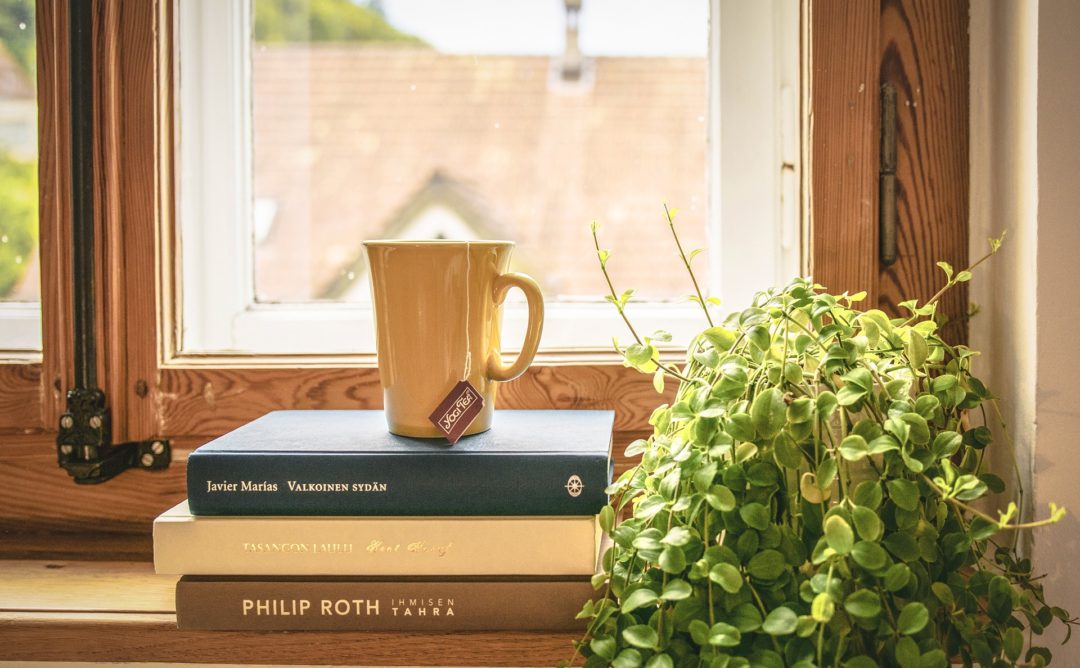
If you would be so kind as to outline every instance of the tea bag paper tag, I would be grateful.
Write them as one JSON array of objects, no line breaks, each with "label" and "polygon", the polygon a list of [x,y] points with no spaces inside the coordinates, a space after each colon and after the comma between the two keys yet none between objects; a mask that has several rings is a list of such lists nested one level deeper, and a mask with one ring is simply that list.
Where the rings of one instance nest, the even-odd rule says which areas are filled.
[{"label": "tea bag paper tag", "polygon": [[430,421],[443,433],[451,444],[456,443],[471,424],[482,411],[484,403],[483,397],[479,393],[467,380],[462,380],[456,384],[447,396],[429,417]]}]

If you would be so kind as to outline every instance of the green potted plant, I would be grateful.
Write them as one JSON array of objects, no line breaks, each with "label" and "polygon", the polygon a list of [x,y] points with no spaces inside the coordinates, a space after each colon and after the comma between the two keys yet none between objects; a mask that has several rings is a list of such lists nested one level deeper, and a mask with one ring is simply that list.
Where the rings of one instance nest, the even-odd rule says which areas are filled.
[{"label": "green potted plant", "polygon": [[864,295],[833,295],[806,278],[756,295],[751,306],[716,323],[682,246],[666,207],[668,223],[708,325],[690,344],[684,365],[663,362],[655,345],[671,338],[661,331],[646,337],[635,330],[626,310],[631,292],[617,293],[606,269],[610,254],[600,246],[596,224],[592,230],[599,262],[610,289],[608,298],[628,325],[634,343],[617,347],[627,365],[653,375],[659,391],[667,378],[680,383],[673,405],[660,405],[651,415],[652,436],[629,444],[625,454],[641,460],[611,485],[612,504],[601,513],[601,525],[613,542],[594,581],[599,597],[586,603],[579,617],[589,620],[587,634],[575,647],[587,666],[707,666],[944,668],[954,661],[970,666],[1045,665],[1052,654],[1035,639],[1051,623],[1075,624],[1065,609],[1049,606],[1029,560],[1017,554],[1019,532],[1060,520],[1065,510],[1051,506],[1047,519],[1019,523],[1014,502],[995,514],[985,500],[1004,491],[1004,481],[983,465],[993,437],[985,416],[998,414],[995,397],[972,373],[973,350],[941,339],[936,304],[945,290],[971,279],[971,270],[999,250],[1001,239],[992,240],[989,254],[959,273],[944,262],[945,287],[926,303],[905,302],[906,318],[857,308]]}]

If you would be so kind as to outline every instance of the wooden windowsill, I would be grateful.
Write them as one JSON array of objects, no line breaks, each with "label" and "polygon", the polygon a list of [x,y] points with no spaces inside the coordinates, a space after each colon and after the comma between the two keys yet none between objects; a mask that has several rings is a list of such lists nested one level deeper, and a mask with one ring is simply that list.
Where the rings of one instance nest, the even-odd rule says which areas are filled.
[{"label": "wooden windowsill", "polygon": [[5,660],[200,663],[416,665],[552,665],[571,656],[573,634],[512,632],[428,633],[298,632],[216,632],[182,631],[176,629],[173,600],[176,576],[156,576],[149,561],[77,561],[0,559],[0,642]]}]

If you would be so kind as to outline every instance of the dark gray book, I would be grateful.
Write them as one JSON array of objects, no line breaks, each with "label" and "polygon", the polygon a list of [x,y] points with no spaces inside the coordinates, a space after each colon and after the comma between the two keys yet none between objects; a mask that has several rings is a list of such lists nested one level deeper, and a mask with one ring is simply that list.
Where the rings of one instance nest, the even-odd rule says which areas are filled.
[{"label": "dark gray book", "polygon": [[604,491],[611,481],[610,445],[614,416],[613,411],[496,410],[492,429],[449,445],[445,440],[402,437],[388,433],[382,411],[369,410],[345,411],[274,411],[198,448],[188,458],[187,479],[190,511],[197,515],[593,515],[609,501]]}]

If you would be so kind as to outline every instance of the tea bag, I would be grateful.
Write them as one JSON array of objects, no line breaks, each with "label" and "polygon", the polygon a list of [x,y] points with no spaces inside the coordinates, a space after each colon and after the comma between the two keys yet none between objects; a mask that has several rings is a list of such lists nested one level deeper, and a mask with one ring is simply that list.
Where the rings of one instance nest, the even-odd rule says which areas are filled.
[{"label": "tea bag", "polygon": [[464,354],[463,369],[460,380],[428,418],[446,437],[452,445],[457,442],[483,409],[484,401],[482,396],[468,380],[472,364],[471,336],[468,330],[470,320],[471,300],[471,246],[467,241],[465,245],[466,262],[465,283],[466,307],[464,316],[465,340],[466,349]]}]

